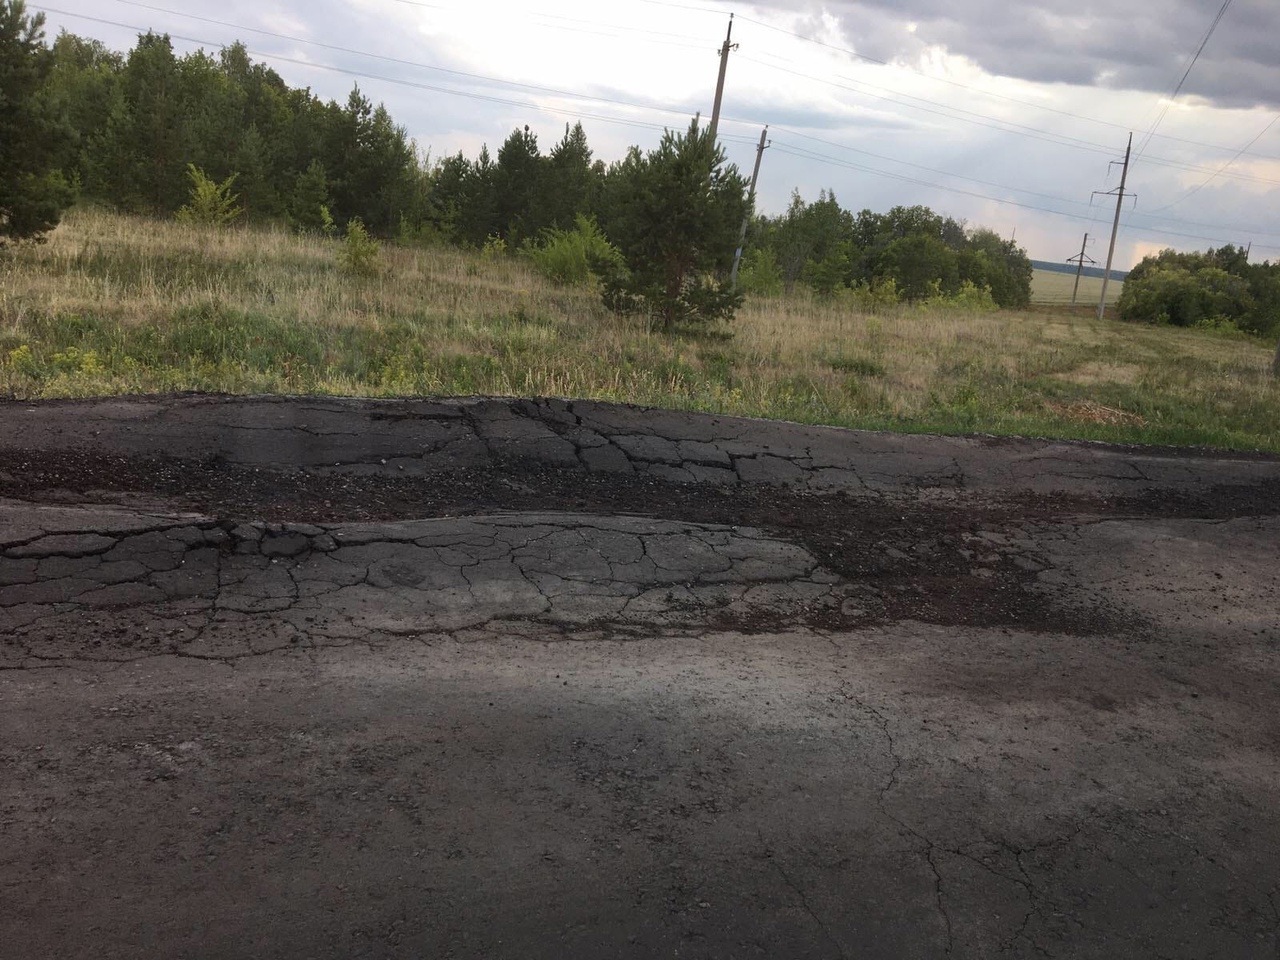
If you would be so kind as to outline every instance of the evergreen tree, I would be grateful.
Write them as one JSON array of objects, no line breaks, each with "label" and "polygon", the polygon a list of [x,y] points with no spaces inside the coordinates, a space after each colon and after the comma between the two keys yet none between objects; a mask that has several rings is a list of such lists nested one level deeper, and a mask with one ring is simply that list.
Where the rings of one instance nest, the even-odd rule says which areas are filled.
[{"label": "evergreen tree", "polygon": [[541,208],[541,222],[548,226],[559,229],[568,229],[572,227],[577,216],[591,212],[598,192],[600,175],[598,169],[592,165],[592,153],[588,145],[586,134],[579,122],[571,128],[567,125],[565,135],[552,149],[548,159]]},{"label": "evergreen tree", "polygon": [[27,16],[23,0],[0,0],[0,242],[39,238],[56,226],[64,209],[70,204],[73,194],[56,165],[70,138],[70,129],[54,112],[44,85],[53,66],[52,55],[44,43],[43,15]]},{"label": "evergreen tree", "polygon": [[237,176],[236,182],[246,214],[251,220],[261,220],[276,217],[280,212],[279,198],[273,186],[271,175],[272,159],[269,155],[266,141],[259,132],[256,124],[251,123],[242,137],[231,165]]},{"label": "evergreen tree", "polygon": [[742,299],[728,287],[726,275],[732,260],[740,223],[747,211],[746,182],[734,166],[725,166],[724,152],[694,120],[684,135],[666,131],[658,148],[642,157],[635,150],[613,174],[612,200],[616,204],[606,232],[625,258],[627,272],[605,278],[606,302],[616,307],[645,310],[667,329],[677,322],[706,322],[731,317]]},{"label": "evergreen tree", "polygon": [[469,165],[463,187],[463,201],[456,227],[459,241],[466,245],[481,247],[490,237],[499,235],[497,183],[497,168],[486,146],[482,146],[481,151],[476,161]]},{"label": "evergreen tree", "polygon": [[539,202],[544,186],[544,158],[540,155],[536,136],[526,127],[512,131],[498,153],[495,179],[497,194],[498,235],[513,245],[537,235],[546,224],[539,209]]},{"label": "evergreen tree", "polygon": [[323,211],[328,211],[331,204],[328,180],[324,167],[318,160],[313,160],[303,172],[297,175],[289,201],[288,212],[290,221],[297,229],[310,232],[319,232],[325,228],[326,223]]}]

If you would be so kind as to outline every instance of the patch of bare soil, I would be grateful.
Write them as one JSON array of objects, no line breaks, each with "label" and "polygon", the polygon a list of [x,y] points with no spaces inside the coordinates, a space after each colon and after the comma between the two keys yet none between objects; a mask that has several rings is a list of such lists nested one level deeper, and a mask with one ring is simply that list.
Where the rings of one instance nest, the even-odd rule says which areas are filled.
[{"label": "patch of bare soil", "polygon": [[1028,587],[1043,567],[1037,556],[993,544],[1019,535],[1029,523],[1077,522],[1088,517],[1134,515],[1231,516],[1274,512],[1275,492],[1252,487],[1206,491],[1204,495],[1107,501],[1056,496],[984,497],[949,494],[944,498],[864,496],[805,492],[781,486],[684,483],[620,474],[594,473],[527,460],[499,461],[483,468],[450,471],[423,477],[271,470],[230,465],[222,461],[12,451],[0,453],[0,496],[42,502],[120,501],[202,513],[230,524],[244,520],[314,523],[378,521],[546,510],[651,516],[661,519],[755,527],[800,543],[832,572],[865,587],[865,602],[855,609],[822,613],[833,627],[858,622],[911,619],[940,624],[1002,626],[1086,633],[1138,627],[1103,608],[1065,612]]}]

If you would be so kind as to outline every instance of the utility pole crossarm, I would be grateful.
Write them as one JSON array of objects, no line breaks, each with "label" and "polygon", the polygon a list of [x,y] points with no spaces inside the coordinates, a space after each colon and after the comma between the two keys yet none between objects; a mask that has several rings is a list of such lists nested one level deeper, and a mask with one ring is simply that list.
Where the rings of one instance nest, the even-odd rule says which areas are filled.
[{"label": "utility pole crossarm", "polygon": [[1081,277],[1082,271],[1086,261],[1091,264],[1096,264],[1096,261],[1087,255],[1086,250],[1089,235],[1086,231],[1083,238],[1080,253],[1073,257],[1067,259],[1066,263],[1078,263],[1078,268],[1076,274],[1071,303],[1072,307],[1076,304],[1078,289]]}]

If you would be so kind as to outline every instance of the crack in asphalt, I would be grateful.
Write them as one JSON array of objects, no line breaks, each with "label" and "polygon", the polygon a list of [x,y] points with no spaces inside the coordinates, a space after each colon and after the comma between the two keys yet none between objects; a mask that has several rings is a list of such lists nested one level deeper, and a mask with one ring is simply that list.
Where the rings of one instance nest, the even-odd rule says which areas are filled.
[{"label": "crack in asphalt", "polygon": [[888,803],[888,794],[897,786],[899,773],[904,762],[898,751],[887,717],[877,708],[865,702],[850,691],[849,683],[842,681],[837,689],[839,696],[873,718],[885,741],[887,754],[892,761],[892,766],[880,787],[877,796],[877,806],[883,816],[924,846],[913,851],[925,859],[933,878],[935,908],[942,921],[945,935],[943,955],[950,956],[955,948],[955,938],[951,916],[946,904],[943,876],[934,857],[939,845],[891,810]]},{"label": "crack in asphalt", "polygon": [[[617,625],[698,626],[729,620],[787,623],[838,610],[846,592],[841,580],[799,547],[754,529],[624,517],[607,518],[561,514],[504,515],[363,525],[221,524],[205,519],[129,528],[120,512],[105,512],[96,527],[61,510],[21,509],[27,527],[45,521],[51,528],[0,548],[0,626],[8,627],[7,655],[0,651],[0,670],[63,659],[134,661],[142,644],[149,655],[183,654],[227,661],[293,646],[309,649],[358,634],[393,635],[405,631],[446,633],[516,620],[579,630]],[[61,531],[94,528],[92,550]]]},{"label": "crack in asphalt", "polygon": [[[127,447],[136,454],[150,451],[198,458],[217,448],[217,458],[259,466],[274,466],[280,452],[271,437],[295,432],[308,438],[299,467],[322,471],[350,469],[400,471],[411,465],[427,473],[522,457],[594,473],[622,473],[685,482],[792,484],[812,489],[842,489],[866,495],[926,489],[970,491],[1019,489],[1125,495],[1135,490],[1198,491],[1206,484],[1280,483],[1280,460],[1243,454],[1197,455],[1188,461],[1163,451],[1089,443],[895,435],[556,399],[395,401],[341,400],[290,406],[286,398],[203,398],[172,399],[160,404],[145,399],[27,405],[9,428],[0,422],[0,449],[22,449],[12,428],[43,436],[48,449],[70,440],[83,447],[107,446],[122,424],[146,420],[148,431],[130,433]],[[320,426],[302,414],[322,418]],[[49,428],[32,431],[33,421]]]},{"label": "crack in asphalt", "polygon": [[757,833],[762,849],[763,854],[786,885],[796,896],[805,912],[813,921],[831,945],[836,949],[838,956],[844,960],[847,956],[842,942],[834,936],[827,924],[812,907],[802,887],[794,881],[776,857],[765,839],[761,829],[757,827]]}]

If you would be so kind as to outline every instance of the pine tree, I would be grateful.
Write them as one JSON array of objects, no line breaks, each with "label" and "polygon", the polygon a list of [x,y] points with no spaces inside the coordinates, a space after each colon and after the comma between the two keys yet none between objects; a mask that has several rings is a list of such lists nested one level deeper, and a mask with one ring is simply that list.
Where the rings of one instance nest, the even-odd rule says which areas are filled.
[{"label": "pine tree", "polygon": [[0,0],[0,243],[28,239],[39,239],[58,224],[62,213],[72,200],[72,192],[56,165],[71,135],[70,128],[54,113],[45,85],[52,66],[52,55],[44,43],[43,15],[27,16],[23,0]]},{"label": "pine tree", "polygon": [[544,159],[540,154],[536,137],[526,126],[512,132],[498,151],[496,174],[498,233],[513,245],[525,239],[536,237],[545,225],[538,208],[544,185]]},{"label": "pine tree", "polygon": [[567,125],[564,138],[552,148],[546,173],[546,184],[541,197],[541,221],[548,226],[564,230],[572,228],[576,217],[591,212],[599,184],[599,176],[592,164],[592,153],[587,143],[586,134],[579,122],[571,128]]},{"label": "pine tree", "polygon": [[742,299],[729,288],[726,279],[741,222],[747,210],[746,182],[733,165],[725,166],[724,152],[694,120],[685,135],[667,131],[657,149],[643,156],[634,150],[611,173],[613,182],[607,198],[612,211],[605,231],[624,256],[628,272],[604,278],[605,303],[615,308],[645,310],[666,329],[677,323],[709,322],[731,317]]}]

